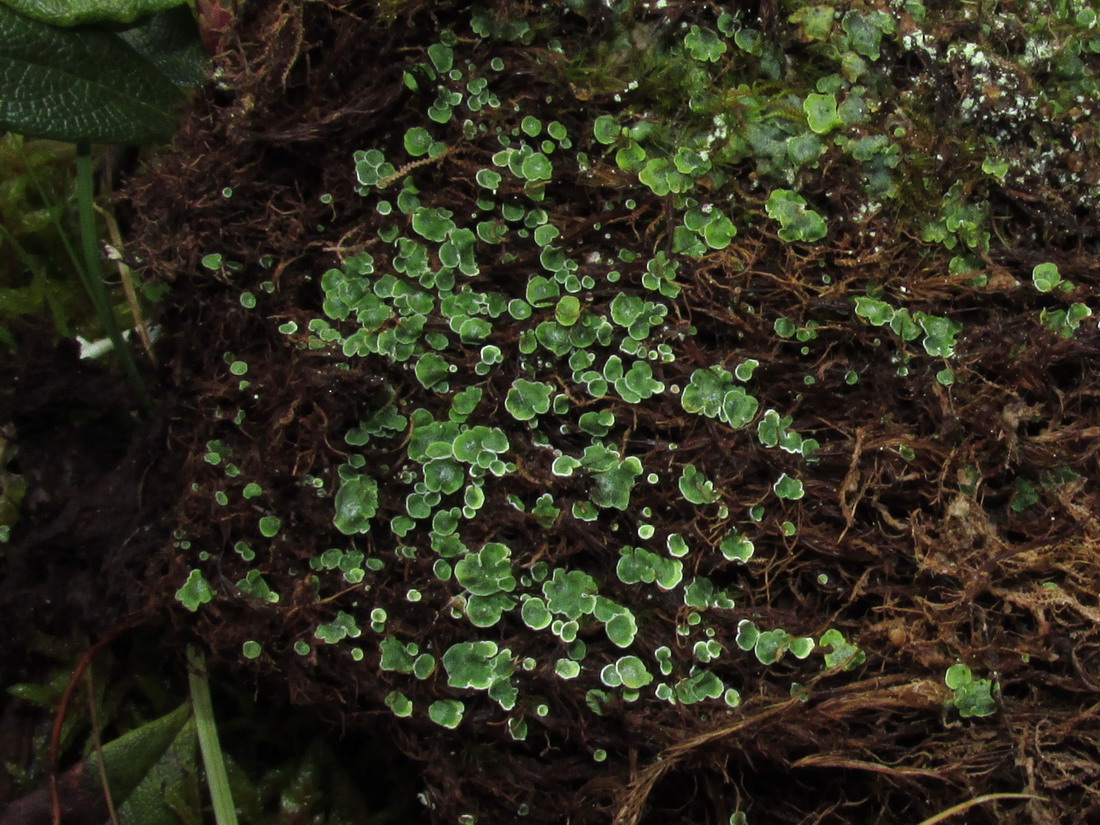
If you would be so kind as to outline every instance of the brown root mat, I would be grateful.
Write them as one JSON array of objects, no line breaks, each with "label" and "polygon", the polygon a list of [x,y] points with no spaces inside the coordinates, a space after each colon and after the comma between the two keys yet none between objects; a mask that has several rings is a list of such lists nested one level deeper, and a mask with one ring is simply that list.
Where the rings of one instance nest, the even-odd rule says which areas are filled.
[{"label": "brown root mat", "polygon": [[1061,4],[846,3],[297,3],[253,3],[211,84],[190,108],[175,147],[127,190],[135,261],[174,287],[163,315],[165,379],[179,400],[168,425],[172,449],[186,455],[170,545],[160,549],[145,584],[221,657],[359,729],[388,731],[423,765],[424,801],[438,823],[915,823],[961,804],[969,823],[1081,823],[1100,817],[1097,496],[1097,147],[1096,14]]}]

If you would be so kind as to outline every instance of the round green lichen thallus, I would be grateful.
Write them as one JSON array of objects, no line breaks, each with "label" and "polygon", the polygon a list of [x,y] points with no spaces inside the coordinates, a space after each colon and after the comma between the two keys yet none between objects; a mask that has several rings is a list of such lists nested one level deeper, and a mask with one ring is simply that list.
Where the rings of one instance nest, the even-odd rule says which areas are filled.
[{"label": "round green lichen thallus", "polygon": [[259,529],[262,535],[268,538],[272,538],[278,534],[282,525],[282,521],[278,516],[268,516],[260,517],[259,524]]}]

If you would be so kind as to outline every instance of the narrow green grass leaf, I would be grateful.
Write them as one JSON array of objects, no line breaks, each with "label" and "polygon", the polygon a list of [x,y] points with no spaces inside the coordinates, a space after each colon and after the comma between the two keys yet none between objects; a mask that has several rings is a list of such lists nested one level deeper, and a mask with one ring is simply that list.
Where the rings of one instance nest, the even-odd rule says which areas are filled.
[{"label": "narrow green grass leaf", "polygon": [[213,712],[212,703],[203,654],[193,646],[188,646],[188,652],[190,689],[197,734],[212,800],[215,818],[217,825],[237,825],[237,818]]}]

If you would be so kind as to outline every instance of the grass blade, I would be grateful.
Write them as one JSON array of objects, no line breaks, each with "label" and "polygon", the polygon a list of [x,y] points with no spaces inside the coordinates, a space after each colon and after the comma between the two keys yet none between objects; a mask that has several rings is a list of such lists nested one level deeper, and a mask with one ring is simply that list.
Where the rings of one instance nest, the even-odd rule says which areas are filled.
[{"label": "grass blade", "polygon": [[206,674],[204,656],[195,646],[188,646],[188,654],[190,691],[197,733],[217,825],[237,825],[237,817],[215,723],[208,680]]},{"label": "grass blade", "polygon": [[150,400],[129,348],[123,339],[106,290],[96,244],[97,235],[95,225],[93,171],[88,144],[80,144],[76,155],[78,207],[85,268],[81,270],[82,281],[96,309],[98,317],[121,360],[125,372],[146,406],[150,406]]}]

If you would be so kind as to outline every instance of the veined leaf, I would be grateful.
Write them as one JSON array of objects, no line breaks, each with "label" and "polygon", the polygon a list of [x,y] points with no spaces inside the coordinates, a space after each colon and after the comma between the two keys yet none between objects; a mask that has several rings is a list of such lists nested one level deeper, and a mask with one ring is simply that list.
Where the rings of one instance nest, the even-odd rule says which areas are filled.
[{"label": "veined leaf", "polygon": [[[103,757],[106,775],[114,798],[119,802],[129,797],[148,777],[150,772],[173,747],[194,750],[195,742],[193,725],[189,724],[192,715],[190,704],[185,704],[176,710],[129,732],[103,746]],[[88,767],[86,774],[98,782],[98,754],[92,754],[88,759]],[[181,732],[185,733],[184,739],[180,739]]]},{"label": "veined leaf", "polygon": [[182,99],[179,90],[158,70],[112,32],[84,29],[59,29],[23,16],[0,4],[0,128],[27,135],[72,142],[138,144],[170,139],[177,124],[172,107]]},{"label": "veined leaf", "polygon": [[0,0],[1,3],[28,17],[55,26],[69,26],[86,23],[105,22],[130,23],[145,15],[184,4],[186,0]]},{"label": "veined leaf", "polygon": [[198,27],[188,6],[182,5],[167,11],[151,15],[134,25],[118,31],[118,37],[126,41],[132,48],[158,68],[171,82],[180,87],[200,86],[207,79],[210,69],[210,60],[201,40]]},{"label": "veined leaf", "polygon": [[[179,825],[196,821],[193,816],[187,817],[199,795],[196,730],[191,707],[189,703],[166,715],[149,722],[103,745],[101,752],[95,752],[71,767],[58,781],[67,790],[62,795],[62,810],[64,821],[75,821],[80,815],[90,821],[107,816],[106,806],[99,812],[103,797],[102,778],[105,774],[116,809],[119,825]],[[51,805],[49,790],[45,786],[11,803],[5,811],[5,822],[48,821]]]},{"label": "veined leaf", "polygon": [[126,797],[116,797],[118,822],[122,825],[181,825],[199,820],[194,807],[201,794],[199,778],[198,751],[194,717],[189,717],[163,754],[157,759],[148,763],[139,782]]}]

